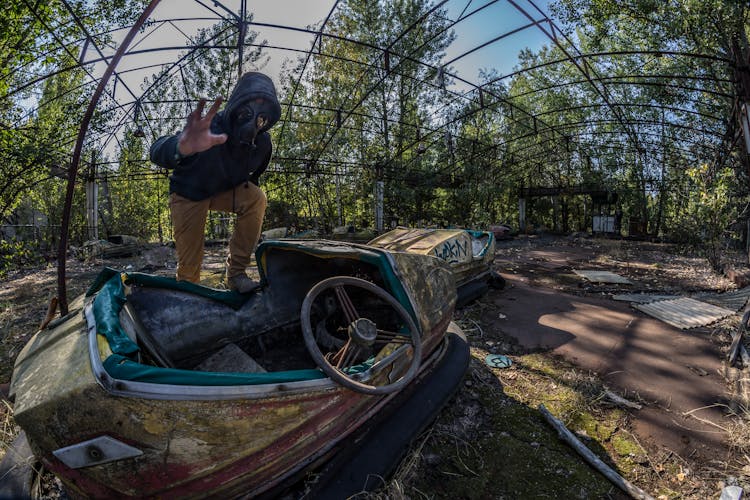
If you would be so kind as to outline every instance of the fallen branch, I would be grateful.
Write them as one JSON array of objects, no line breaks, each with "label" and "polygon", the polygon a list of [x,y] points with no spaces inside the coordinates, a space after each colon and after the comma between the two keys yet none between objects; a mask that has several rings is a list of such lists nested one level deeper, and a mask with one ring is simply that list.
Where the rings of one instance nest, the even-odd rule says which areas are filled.
[{"label": "fallen branch", "polygon": [[633,485],[607,465],[584,445],[566,428],[564,424],[550,413],[542,403],[538,408],[545,418],[557,432],[559,437],[577,452],[591,465],[595,468],[614,484],[634,498],[642,500],[655,500],[648,493]]},{"label": "fallen branch", "polygon": [[605,390],[605,396],[610,400],[616,404],[627,407],[639,410],[642,409],[642,405],[630,401],[624,398],[609,390]]}]

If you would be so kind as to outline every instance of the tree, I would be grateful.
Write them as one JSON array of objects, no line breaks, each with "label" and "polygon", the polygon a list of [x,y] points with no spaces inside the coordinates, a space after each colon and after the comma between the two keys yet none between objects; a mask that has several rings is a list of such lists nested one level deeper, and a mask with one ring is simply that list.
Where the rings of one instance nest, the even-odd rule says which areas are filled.
[{"label": "tree", "polygon": [[89,68],[81,66],[78,60],[85,36],[82,28],[93,34],[94,43],[102,44],[110,39],[108,28],[122,22],[127,23],[140,11],[145,2],[141,0],[94,1],[69,3],[17,0],[4,3],[4,20],[0,30],[0,218],[6,219],[24,198],[43,207],[54,225],[62,212],[56,198],[49,193],[59,193],[59,176],[65,176],[73,143],[94,82]]}]

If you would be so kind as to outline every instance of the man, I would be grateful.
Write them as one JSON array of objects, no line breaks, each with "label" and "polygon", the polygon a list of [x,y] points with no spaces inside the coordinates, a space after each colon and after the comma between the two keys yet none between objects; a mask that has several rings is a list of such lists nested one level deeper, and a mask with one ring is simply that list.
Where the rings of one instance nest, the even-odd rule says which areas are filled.
[{"label": "man", "polygon": [[222,99],[216,99],[207,114],[202,117],[206,99],[201,99],[197,107],[188,117],[186,126],[180,134],[161,137],[152,146],[150,152],[151,161],[164,168],[172,169],[170,180],[170,205],[178,262],[176,279],[198,283],[204,250],[204,232],[208,209],[237,214],[235,229],[230,240],[226,271],[226,283],[229,288],[245,294],[258,285],[244,273],[260,236],[267,198],[258,186],[258,179],[268,166],[272,151],[272,144],[268,130],[280,119],[281,111],[272,80],[264,74],[250,71],[240,78],[223,111],[218,112]]}]

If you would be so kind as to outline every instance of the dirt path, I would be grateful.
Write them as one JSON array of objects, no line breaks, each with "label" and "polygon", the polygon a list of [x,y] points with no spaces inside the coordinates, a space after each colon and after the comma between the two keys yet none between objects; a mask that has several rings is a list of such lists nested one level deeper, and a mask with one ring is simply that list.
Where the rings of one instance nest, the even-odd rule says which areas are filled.
[{"label": "dirt path", "polygon": [[616,391],[644,404],[644,409],[633,413],[634,428],[642,438],[673,451],[684,457],[705,458],[724,458],[728,451],[723,441],[724,433],[718,428],[725,418],[725,383],[719,374],[722,356],[706,329],[684,332],[632,309],[625,303],[607,299],[576,296],[546,288],[532,287],[515,275],[505,274],[511,287],[492,301],[507,318],[500,328],[529,350],[544,350],[559,356],[581,368],[597,373],[605,384]]}]

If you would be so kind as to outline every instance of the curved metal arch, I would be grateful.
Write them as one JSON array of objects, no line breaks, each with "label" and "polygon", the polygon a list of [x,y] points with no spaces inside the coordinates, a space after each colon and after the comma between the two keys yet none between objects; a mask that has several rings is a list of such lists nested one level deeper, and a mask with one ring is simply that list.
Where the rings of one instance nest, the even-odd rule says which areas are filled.
[{"label": "curved metal arch", "polygon": [[[513,151],[514,161],[515,164],[520,164],[532,162],[538,159],[549,157],[550,151],[544,151],[528,156],[515,156],[520,152],[533,147],[528,147]],[[611,142],[607,144],[600,144],[592,145],[591,148],[617,150],[626,152],[634,152],[633,148],[625,142]],[[670,146],[669,150],[675,150],[685,154],[688,156],[693,157],[696,151],[682,147]],[[706,150],[714,152],[720,151],[720,149],[698,142],[690,142],[694,145]],[[643,146],[651,146],[658,147],[663,144],[657,140],[652,141],[648,140],[642,140]],[[656,162],[661,160],[655,158]],[[655,134],[654,137],[661,137]]]},{"label": "curved metal arch", "polygon": [[[575,45],[555,24],[552,20],[549,20],[550,32],[540,25],[538,27],[570,60],[575,67],[581,72],[594,90],[604,101],[619,123],[625,133],[631,137],[637,148],[637,136],[633,136],[633,131],[627,126],[625,118],[621,115],[620,108],[614,107],[610,101],[609,91],[606,86],[599,87],[592,75],[599,78],[596,70],[588,66],[586,60],[583,58],[583,66],[577,59],[572,57],[568,51],[559,40],[555,33],[559,33],[577,55],[581,54]],[[514,0],[507,1],[525,16],[531,20],[534,19]],[[532,0],[526,0],[538,10],[536,11],[543,12],[534,3]]]},{"label": "curved metal arch", "polygon": [[[398,38],[392,42],[387,48],[383,49],[378,48],[371,45],[366,46],[383,51],[383,54],[388,53],[392,48],[396,41],[405,35],[410,30],[419,23],[431,12],[433,12],[445,3],[444,1],[437,4],[429,11],[400,34]],[[504,101],[510,106],[529,116],[534,122],[554,130],[554,127],[539,120],[536,120],[533,115],[516,104],[509,101],[505,98],[497,95],[493,92],[485,91],[498,100]],[[356,105],[350,108],[342,119],[342,123],[350,116],[352,110],[358,108],[383,81],[388,76],[386,75],[377,82],[360,100]],[[408,55],[391,52],[400,59],[397,67],[405,60],[436,70],[442,69],[445,65],[438,67],[433,66],[412,58]],[[452,74],[445,72],[446,75],[472,87],[481,93],[482,89],[476,84]],[[477,13],[497,1],[496,0],[483,6],[460,18],[454,25],[463,20]],[[450,26],[443,30],[440,30],[416,49],[411,52],[413,54],[427,43],[446,31]],[[320,149],[321,153],[326,150],[328,146],[335,136],[338,128],[334,128],[330,137]],[[455,119],[442,125],[439,130],[456,121]],[[352,40],[342,37],[335,38],[351,42]],[[379,67],[375,65],[366,65],[370,68]],[[422,84],[432,85],[430,83],[422,81]],[[325,34],[325,36],[334,37],[330,34]],[[396,72],[393,67],[390,72]],[[391,160],[386,161],[389,165]]]},{"label": "curved metal arch", "polygon": [[[288,99],[293,103],[298,89],[308,65],[314,48],[317,43],[322,43],[322,30],[328,23],[338,5],[340,0],[336,0],[335,2],[322,24],[321,29],[316,37],[312,42],[310,50],[308,52],[297,80],[295,81],[290,99]],[[281,142],[285,136],[284,131],[284,125],[280,132]],[[291,108],[287,108],[287,120],[290,116],[291,112]],[[283,141],[279,146],[283,146]]]},{"label": "curved metal arch", "polygon": [[[674,128],[695,131],[713,136],[723,137],[724,133],[698,127],[688,126],[676,123],[643,119],[633,119],[629,123],[637,125],[662,125]],[[583,128],[582,125],[603,124],[616,123],[616,120],[606,119],[588,119],[584,121],[559,124],[561,128],[577,127]],[[635,133],[641,134],[640,131]]]},{"label": "curved metal arch", "polygon": [[[643,103],[629,102],[618,102],[617,105],[625,107],[643,107],[649,109],[654,109],[679,113],[683,113],[709,119],[720,122],[724,122],[725,119],[717,116],[690,109],[677,107]],[[538,113],[534,116],[543,116],[560,112],[573,111],[580,109],[595,108],[605,106],[604,104],[596,103],[588,104],[563,108],[559,108]]]},{"label": "curved metal arch", "polygon": [[[646,50],[632,50],[628,51],[612,51],[588,53],[582,53],[574,57],[580,59],[605,57],[606,56],[651,54],[655,56],[668,55],[684,57],[691,59],[705,59],[710,60],[731,66],[735,63],[730,59],[719,56],[705,54],[674,51]],[[514,71],[496,78],[487,82],[486,85],[491,85],[506,79],[546,67],[563,63],[570,62],[568,57],[541,63]]]},{"label": "curved metal arch", "polygon": [[[186,53],[175,62],[163,71],[161,73],[141,94],[140,99],[148,95],[156,88],[158,83],[169,75],[175,67],[179,68],[181,63],[189,57],[193,57],[197,54],[198,50],[209,50],[216,47],[207,45],[209,43],[230,31],[231,26],[229,26],[210,37],[202,43],[194,46]],[[102,145],[100,149],[104,150],[113,136],[119,142],[114,132],[118,131],[129,117],[126,113],[113,127],[113,132],[107,140]],[[225,48],[234,48],[234,46],[226,46]]]},{"label": "curved metal arch", "polygon": [[65,270],[67,251],[68,232],[76,175],[87,130],[97,104],[109,79],[112,75],[117,64],[140,28],[161,0],[151,0],[114,54],[102,77],[86,110],[79,131],[68,174],[68,181],[61,225],[61,235],[58,250],[58,299],[62,317],[68,313],[67,295],[65,280]]},{"label": "curved metal arch", "polygon": [[[659,86],[667,88],[678,88],[690,91],[712,94],[725,98],[731,98],[731,95],[713,90],[695,87],[687,87],[683,86],[662,84],[658,82],[616,82],[616,85],[644,85]],[[534,94],[548,90],[586,83],[586,80],[577,80],[579,81],[564,82],[535,89],[510,96],[508,97],[514,99]],[[609,78],[602,78],[603,82]]]},{"label": "curved metal arch", "polygon": [[[373,45],[348,38],[335,35],[328,33],[323,33],[322,29],[319,31],[315,31],[299,28],[291,28],[265,23],[249,22],[245,24],[252,25],[281,28],[308,33],[313,33],[321,36],[322,37],[328,37],[369,47],[378,50],[383,50]],[[494,2],[492,2],[481,7],[461,18],[460,21],[476,13]],[[184,49],[184,47],[176,47],[170,48],[150,49],[142,52],[151,52],[155,50],[167,50]],[[533,116],[518,106],[512,103],[507,103],[511,106],[525,114],[528,114],[533,120]],[[352,61],[358,64],[372,68],[379,67],[378,65],[372,64],[364,64],[359,61]],[[117,124],[115,132],[117,131],[124,122],[124,118]],[[234,48],[229,46],[212,46],[209,48]],[[141,51],[134,51],[130,50],[127,55],[133,55]],[[540,120],[536,120],[539,125],[545,126],[546,124]],[[407,57],[407,60],[423,64],[419,61],[414,60]],[[462,80],[466,83],[468,83],[478,89],[479,87],[472,83]],[[152,89],[147,89],[142,96],[148,93]],[[282,142],[284,136],[282,127]],[[405,31],[399,36],[402,36],[407,32]],[[455,78],[459,78],[454,75],[449,75]],[[423,84],[427,82],[422,81],[418,82]],[[311,51],[315,44],[313,42],[311,49]],[[491,95],[495,94],[491,92],[487,92]],[[312,52],[307,51],[309,55]],[[320,53],[317,55],[326,55]],[[400,56],[400,54],[394,54],[395,55]]]},{"label": "curved metal arch", "polygon": [[[442,0],[434,5],[423,15],[418,18],[384,49],[378,58],[379,60],[385,57],[385,54],[390,52],[397,41],[401,39],[404,35],[412,30],[426,18],[428,14],[437,10],[448,1]],[[341,124],[351,115],[351,112],[359,108],[372,93],[379,88],[379,87],[387,77],[389,72],[387,71],[378,81],[362,94],[362,96],[356,104],[350,107],[346,114],[342,116]],[[324,151],[333,140],[338,132],[338,127],[334,127],[333,131],[327,139],[323,142],[323,146],[319,150]],[[394,69],[402,64],[405,59],[398,54],[393,54],[400,58],[398,62],[392,69]],[[355,86],[365,77],[368,72],[366,71],[361,74]],[[412,61],[422,65],[429,66],[419,61],[413,60]],[[413,49],[410,54],[416,53],[417,49]]]},{"label": "curved metal arch", "polygon": [[[513,137],[505,141],[496,143],[478,151],[469,157],[470,161],[490,151],[497,150],[514,142],[527,138],[540,137],[535,133],[530,133],[525,135]],[[623,132],[613,131],[584,131],[580,133],[571,133],[570,136],[599,135],[619,135]],[[721,149],[701,141],[694,141],[681,139],[682,142],[687,142],[713,152],[717,152]],[[456,166],[451,164],[432,172],[438,175],[443,174]],[[641,135],[663,138],[662,134],[647,132],[640,132]],[[542,146],[537,142],[520,149],[523,150]],[[646,157],[651,156],[650,151],[636,150],[634,151],[638,154],[646,153]],[[552,137],[542,138],[542,144],[554,141]],[[650,145],[655,144],[662,144],[659,142],[646,141],[644,144]],[[588,149],[600,148],[604,145],[590,145]],[[548,155],[550,152],[542,152],[539,156]],[[508,151],[507,154],[512,155],[518,151]],[[584,151],[584,157],[590,157],[591,155]],[[416,160],[412,159],[413,160],[405,165],[407,167]],[[681,148],[683,151],[693,153],[692,151]],[[438,141],[433,141],[430,145],[435,145]],[[503,161],[499,157],[496,161]],[[631,147],[630,150],[635,149]]]}]

